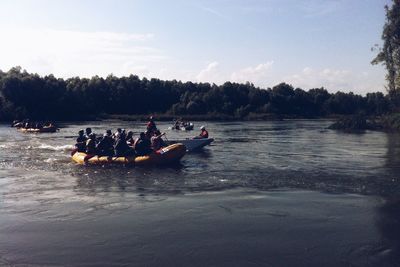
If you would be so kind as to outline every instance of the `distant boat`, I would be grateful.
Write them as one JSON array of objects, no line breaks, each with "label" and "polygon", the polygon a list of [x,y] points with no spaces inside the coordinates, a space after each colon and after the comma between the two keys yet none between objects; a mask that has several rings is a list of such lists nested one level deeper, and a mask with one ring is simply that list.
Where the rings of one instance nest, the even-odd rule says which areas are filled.
[{"label": "distant boat", "polygon": [[58,130],[60,130],[57,127],[53,126],[45,126],[41,128],[18,128],[18,130],[22,132],[33,133],[54,133]]},{"label": "distant boat", "polygon": [[186,122],[188,123],[176,123],[170,128],[173,130],[178,130],[189,131],[194,129],[194,124],[190,122]]}]

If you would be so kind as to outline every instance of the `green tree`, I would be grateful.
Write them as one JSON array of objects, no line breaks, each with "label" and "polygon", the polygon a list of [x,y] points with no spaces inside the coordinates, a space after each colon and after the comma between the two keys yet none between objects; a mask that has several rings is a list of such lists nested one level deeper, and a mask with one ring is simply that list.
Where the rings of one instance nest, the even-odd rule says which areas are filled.
[{"label": "green tree", "polygon": [[398,98],[400,93],[400,0],[394,0],[391,6],[385,5],[386,15],[386,21],[383,28],[382,37],[383,42],[383,47],[379,49],[379,53],[372,62],[372,64],[384,64],[387,70],[387,74],[386,78],[388,82],[388,89],[390,96]]}]

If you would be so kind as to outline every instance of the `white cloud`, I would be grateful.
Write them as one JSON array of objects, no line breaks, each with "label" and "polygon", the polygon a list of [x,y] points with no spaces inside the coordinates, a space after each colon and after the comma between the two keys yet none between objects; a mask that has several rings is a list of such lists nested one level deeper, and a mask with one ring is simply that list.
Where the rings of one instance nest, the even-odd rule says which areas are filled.
[{"label": "white cloud", "polygon": [[299,87],[305,90],[323,87],[332,92],[340,91],[347,92],[353,91],[355,93],[363,94],[370,92],[382,91],[383,87],[380,79],[377,79],[375,75],[370,75],[365,71],[358,73],[352,71],[327,68],[318,70],[313,69],[309,67],[305,67],[300,73],[289,76],[283,79],[286,82],[296,87]]},{"label": "white cloud", "polygon": [[265,84],[268,78],[269,72],[274,62],[273,61],[269,61],[265,63],[262,63],[254,67],[248,67],[232,73],[231,76],[231,80],[237,82],[247,82],[247,81],[260,85]]},{"label": "white cloud", "polygon": [[227,81],[223,79],[223,76],[219,68],[219,63],[215,61],[210,63],[209,63],[206,68],[201,70],[196,77],[197,82],[208,82],[213,83],[220,84]]},{"label": "white cloud", "polygon": [[222,84],[227,81],[236,82],[240,83],[251,82],[259,86],[265,86],[270,78],[270,70],[273,64],[273,61],[269,61],[265,63],[261,63],[255,66],[248,67],[237,70],[230,72],[216,61],[210,63],[195,76],[195,80],[199,82],[206,82],[218,84]]},{"label": "white cloud", "polygon": [[14,66],[19,65],[31,72],[37,72],[41,74],[53,73],[57,76],[65,77],[76,76],[84,76],[89,77],[93,75],[98,75],[105,76],[110,73],[129,74],[123,72],[128,70],[126,66],[127,63],[140,66],[150,63],[158,62],[166,58],[161,51],[145,44],[151,41],[154,37],[152,33],[140,34],[121,33],[111,32],[87,32],[43,29],[39,30],[27,29],[13,29],[11,30],[0,30],[0,34],[2,37],[0,44],[0,68],[5,71]]}]

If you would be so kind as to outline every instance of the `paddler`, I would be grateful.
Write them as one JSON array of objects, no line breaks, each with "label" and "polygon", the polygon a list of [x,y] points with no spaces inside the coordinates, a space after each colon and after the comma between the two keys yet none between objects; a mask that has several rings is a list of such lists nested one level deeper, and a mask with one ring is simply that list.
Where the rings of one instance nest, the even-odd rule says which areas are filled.
[{"label": "paddler", "polygon": [[157,129],[156,124],[155,124],[153,116],[150,116],[149,121],[147,124],[147,131],[150,133],[154,133]]},{"label": "paddler", "polygon": [[85,152],[86,150],[86,143],[87,139],[85,135],[84,136],[84,131],[82,128],[78,133],[78,138],[77,136],[75,147],[77,152]]},{"label": "paddler", "polygon": [[159,150],[160,149],[165,146],[165,143],[163,139],[162,138],[165,134],[166,133],[161,133],[158,129],[157,132],[156,130],[151,138],[151,148],[155,151]]},{"label": "paddler", "polygon": [[206,129],[204,125],[200,127],[201,132],[198,137],[197,135],[194,139],[203,139],[208,138],[209,135],[207,130]]}]

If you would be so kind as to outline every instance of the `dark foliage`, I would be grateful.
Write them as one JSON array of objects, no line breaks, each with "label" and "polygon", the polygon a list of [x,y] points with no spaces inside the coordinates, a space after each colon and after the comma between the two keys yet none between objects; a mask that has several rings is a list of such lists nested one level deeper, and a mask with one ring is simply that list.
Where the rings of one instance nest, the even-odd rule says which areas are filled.
[{"label": "dark foliage", "polygon": [[381,130],[382,128],[381,124],[374,121],[368,120],[368,118],[362,115],[352,115],[354,116],[344,117],[340,119],[333,124],[328,127],[328,128],[338,130],[351,131],[349,132],[355,131],[355,132],[359,131],[368,130]]},{"label": "dark foliage", "polygon": [[6,72],[0,72],[0,120],[6,120],[28,118],[43,120],[71,120],[92,118],[104,114],[148,114],[152,113],[176,116],[189,115],[193,116],[226,117],[241,119],[256,117],[260,118],[262,114],[293,117],[320,117],[339,114],[344,115],[352,114],[379,115],[387,113],[389,109],[389,98],[381,93],[373,93],[362,96],[351,93],[338,92],[333,95],[323,88],[317,88],[307,91],[282,83],[272,88],[260,89],[249,83],[243,84],[227,82],[220,86],[207,83],[198,83],[175,81],[164,81],[157,79],[150,80],[133,75],[119,78],[111,75],[106,78],[95,76],[90,79],[76,77],[63,80],[50,75],[42,77],[36,74],[32,74],[22,71],[20,67],[16,67]]}]

